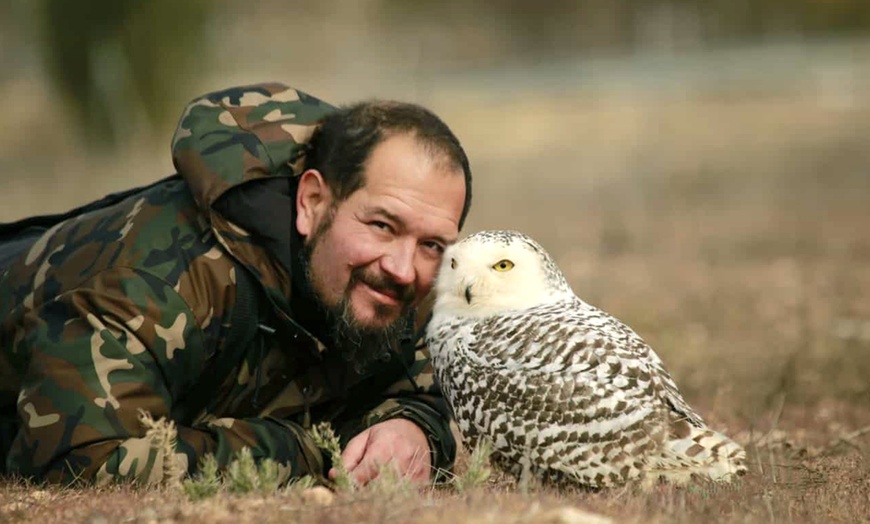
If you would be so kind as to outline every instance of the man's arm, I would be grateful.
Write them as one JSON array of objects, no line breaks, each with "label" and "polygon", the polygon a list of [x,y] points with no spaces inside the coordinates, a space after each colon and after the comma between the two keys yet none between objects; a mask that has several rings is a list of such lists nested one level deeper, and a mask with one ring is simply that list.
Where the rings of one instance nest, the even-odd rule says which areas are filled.
[{"label": "man's arm", "polygon": [[168,417],[173,405],[201,374],[207,357],[199,324],[184,300],[165,282],[149,274],[129,269],[107,270],[78,289],[60,295],[24,315],[22,338],[17,338],[13,352],[30,355],[18,401],[18,412],[22,426],[10,452],[10,471],[52,481],[132,479],[150,483],[161,482],[170,471],[193,472],[204,454],[213,453],[221,466],[227,464],[238,450],[248,446],[256,459],[270,458],[288,467],[282,468],[283,478],[322,473],[322,456],[298,424],[269,418],[219,419],[189,427],[178,427],[175,447],[161,446],[158,438],[146,436],[147,429],[139,420],[141,409],[156,419]]},{"label": "man's arm", "polygon": [[[367,428],[349,441],[343,453],[343,460],[357,481],[363,484],[376,477],[379,464],[392,461],[399,471],[413,480],[422,481],[443,479],[442,473],[452,470],[456,454],[456,442],[449,425],[451,416],[445,400],[435,382],[428,349],[421,345],[416,348],[414,364],[408,368],[408,374],[414,378],[413,382],[407,378],[397,381],[384,393],[385,401],[364,415],[361,426]],[[421,473],[420,464],[425,466]]]}]

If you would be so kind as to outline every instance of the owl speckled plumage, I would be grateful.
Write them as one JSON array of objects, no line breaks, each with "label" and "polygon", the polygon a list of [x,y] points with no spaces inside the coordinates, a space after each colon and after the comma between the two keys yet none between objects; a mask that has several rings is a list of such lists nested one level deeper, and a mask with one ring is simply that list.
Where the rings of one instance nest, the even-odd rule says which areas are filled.
[{"label": "owl speckled plumage", "polygon": [[635,480],[650,482],[660,478],[681,482],[694,476],[725,482],[746,471],[744,450],[726,436],[707,427],[701,418],[683,399],[659,357],[634,331],[613,317],[578,298],[551,257],[533,239],[514,231],[484,231],[468,237],[447,249],[437,280],[433,315],[426,332],[438,381],[452,408],[466,445],[473,448],[482,437],[492,441],[494,462],[514,475],[527,474],[555,483],[575,483],[596,488],[616,485]]}]

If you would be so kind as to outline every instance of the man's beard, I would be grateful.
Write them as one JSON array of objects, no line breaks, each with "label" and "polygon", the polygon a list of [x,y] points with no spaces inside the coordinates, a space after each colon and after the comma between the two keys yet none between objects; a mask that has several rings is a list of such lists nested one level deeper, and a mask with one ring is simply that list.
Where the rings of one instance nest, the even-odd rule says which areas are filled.
[{"label": "man's beard", "polygon": [[[319,242],[332,226],[334,210],[332,210],[303,246],[299,253],[301,265],[303,269],[304,289],[323,315],[326,323],[326,331],[330,339],[328,345],[338,351],[345,361],[352,363],[355,371],[361,375],[373,363],[379,360],[388,358],[389,354],[398,349],[400,337],[408,327],[409,317],[408,313],[415,295],[413,286],[405,286],[394,282],[384,275],[367,274],[362,267],[353,268],[344,294],[337,304],[330,306],[317,294],[311,262],[312,256]],[[384,290],[398,297],[399,314],[395,320],[381,327],[364,326],[356,317],[350,300],[349,291],[360,282],[376,290]],[[385,305],[375,305],[375,318],[385,318],[394,312],[395,308]]]}]

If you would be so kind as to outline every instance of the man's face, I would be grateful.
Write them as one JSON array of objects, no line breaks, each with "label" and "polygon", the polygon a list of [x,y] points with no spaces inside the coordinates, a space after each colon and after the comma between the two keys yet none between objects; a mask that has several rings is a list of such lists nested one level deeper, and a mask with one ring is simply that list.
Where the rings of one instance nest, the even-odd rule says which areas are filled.
[{"label": "man's face", "polygon": [[465,193],[463,172],[444,161],[440,155],[434,156],[409,135],[393,135],[374,148],[364,168],[364,186],[336,205],[328,189],[322,198],[307,198],[318,191],[314,177],[320,177],[316,171],[305,172],[299,186],[297,228],[306,238],[307,265],[314,293],[327,309],[342,309],[354,324],[366,330],[386,330],[395,325],[430,291],[445,247],[456,240]]}]

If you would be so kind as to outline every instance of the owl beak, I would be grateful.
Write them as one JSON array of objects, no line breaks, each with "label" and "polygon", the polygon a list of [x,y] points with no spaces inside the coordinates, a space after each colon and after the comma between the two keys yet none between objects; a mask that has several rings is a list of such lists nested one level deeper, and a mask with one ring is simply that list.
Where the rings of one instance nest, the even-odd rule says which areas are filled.
[{"label": "owl beak", "polygon": [[470,286],[466,286],[464,295],[467,302],[470,305],[472,299],[471,286],[469,285]]}]

